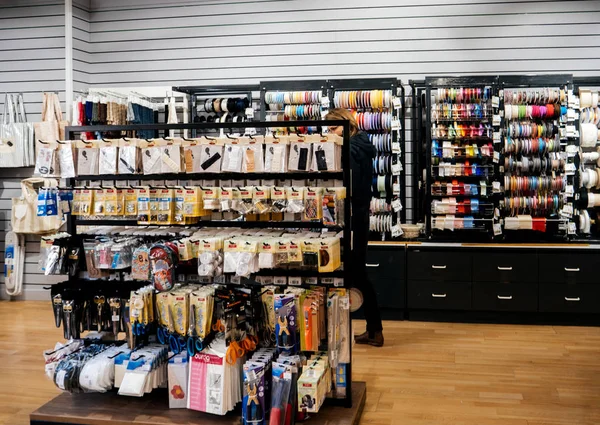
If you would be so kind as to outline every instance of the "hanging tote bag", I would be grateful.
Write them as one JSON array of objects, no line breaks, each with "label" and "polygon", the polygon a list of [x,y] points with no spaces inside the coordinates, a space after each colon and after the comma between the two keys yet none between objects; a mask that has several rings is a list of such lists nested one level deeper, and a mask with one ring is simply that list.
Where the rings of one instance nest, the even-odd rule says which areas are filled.
[{"label": "hanging tote bag", "polygon": [[32,125],[26,121],[23,99],[22,95],[6,94],[2,119],[2,123],[0,127],[0,168],[10,168],[32,166],[34,162],[33,131]]},{"label": "hanging tote bag", "polygon": [[57,94],[52,92],[43,92],[42,121],[34,124],[36,140],[49,141],[64,140],[65,133],[64,131],[69,122],[62,120],[62,112],[59,99]]},{"label": "hanging tote bag", "polygon": [[58,187],[58,181],[54,179],[38,178],[31,178],[22,180],[21,185],[22,193],[21,197],[12,199],[12,210],[11,219],[12,229],[15,233],[34,234],[42,234],[53,233],[59,230],[63,223],[63,213],[61,203],[56,199],[54,206],[56,213],[52,215],[38,215],[38,193],[34,186],[40,186],[46,188]]}]

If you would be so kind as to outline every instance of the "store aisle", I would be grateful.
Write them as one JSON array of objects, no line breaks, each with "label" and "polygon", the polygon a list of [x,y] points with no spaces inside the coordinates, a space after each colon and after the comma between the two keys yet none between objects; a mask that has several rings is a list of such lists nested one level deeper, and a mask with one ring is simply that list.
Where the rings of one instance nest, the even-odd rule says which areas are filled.
[{"label": "store aisle", "polygon": [[[368,396],[362,423],[376,425],[476,424],[489,425],[600,424],[600,328],[484,325],[408,322],[384,322],[386,345],[382,348],[356,346],[354,350],[354,379],[367,382]],[[49,302],[0,302],[0,424],[15,425],[28,424],[28,414],[59,392],[43,375],[42,351],[62,338],[62,331],[55,328]],[[362,329],[364,324],[356,321],[355,328]]]}]

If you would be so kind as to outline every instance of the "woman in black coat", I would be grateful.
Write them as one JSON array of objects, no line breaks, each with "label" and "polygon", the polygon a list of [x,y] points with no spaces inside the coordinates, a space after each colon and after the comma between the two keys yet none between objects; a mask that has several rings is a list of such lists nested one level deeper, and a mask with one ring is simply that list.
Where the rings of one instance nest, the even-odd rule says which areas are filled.
[{"label": "woman in black coat", "polygon": [[[353,234],[351,262],[353,281],[351,285],[362,292],[364,313],[367,324],[365,332],[355,337],[356,343],[377,346],[382,346],[384,342],[382,331],[382,324],[374,287],[368,278],[366,267],[366,255],[368,242],[369,222],[369,207],[371,199],[373,174],[372,161],[376,153],[374,146],[370,142],[366,133],[358,131],[358,125],[352,113],[342,108],[331,109],[325,118],[328,120],[348,120],[350,124],[350,148],[352,179],[352,206],[351,227]],[[330,126],[328,132],[343,136],[343,126]]]}]

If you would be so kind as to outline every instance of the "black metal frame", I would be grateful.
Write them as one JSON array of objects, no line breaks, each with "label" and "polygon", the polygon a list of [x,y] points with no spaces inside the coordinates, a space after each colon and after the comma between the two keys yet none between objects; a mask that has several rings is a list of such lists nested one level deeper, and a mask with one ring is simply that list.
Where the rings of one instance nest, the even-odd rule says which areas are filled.
[{"label": "black metal frame", "polygon": [[411,101],[412,105],[411,126],[411,136],[412,150],[411,155],[412,171],[411,169],[413,196],[413,223],[416,223],[420,220],[425,220],[424,212],[425,210],[423,205],[426,186],[423,180],[423,121],[423,107],[422,100],[423,92],[426,88],[425,80],[408,80],[411,87]]},{"label": "black metal frame", "polygon": [[406,114],[405,89],[401,80],[393,78],[368,78],[364,79],[333,79],[327,81],[330,103],[332,106],[336,89],[344,91],[351,90],[392,90],[393,96],[398,96],[398,88],[400,88],[400,96],[401,106],[399,118],[401,123],[401,130],[398,132],[392,132],[392,142],[400,142],[401,152],[396,159],[402,164],[402,171],[398,177],[400,185],[400,194],[399,198],[402,203],[403,207],[400,213],[400,222],[406,222],[406,164],[405,160],[406,144],[406,137],[405,122]]},{"label": "black metal frame", "polygon": [[[203,95],[207,96],[212,95],[216,97],[238,95],[242,94],[248,97],[250,103],[252,106],[253,98],[253,92],[258,92],[260,89],[259,85],[230,85],[228,86],[181,86],[173,87],[172,90],[190,95],[189,102],[189,120],[191,124],[194,120],[195,112],[194,108],[197,102],[197,97]],[[192,129],[192,136],[196,138],[196,130]],[[211,129],[216,127],[212,126]]]},{"label": "black metal frame", "polygon": [[[152,130],[180,130],[187,129],[200,130],[208,128],[224,128],[244,129],[248,127],[263,128],[270,128],[286,126],[295,127],[322,125],[343,126],[342,166],[342,176],[343,184],[346,189],[346,200],[344,204],[344,215],[347,219],[343,228],[342,257],[344,267],[341,276],[344,280],[344,287],[349,288],[352,277],[350,255],[352,250],[351,231],[351,210],[352,192],[350,158],[350,128],[348,120],[330,120],[326,122],[322,121],[253,122],[233,123],[219,123],[201,124],[197,123],[179,124],[155,124],[112,126],[69,126],[64,129],[68,140],[74,140],[75,133],[91,132]],[[346,399],[333,399],[327,402],[336,405],[341,405],[345,407],[352,407],[352,350],[350,350],[350,360],[347,366]],[[85,221],[77,220],[78,217],[69,216],[67,223],[67,230],[73,237],[77,235],[77,224],[92,224]],[[131,175],[131,179],[155,180],[158,175]],[[308,172],[303,175],[306,179],[328,175],[325,173],[312,173]],[[293,222],[287,227],[292,228],[310,227],[300,222]],[[352,337],[352,319],[350,318],[348,326],[348,336]],[[76,179],[70,178],[67,183],[69,187],[74,188]],[[265,222],[264,227],[280,227],[273,223]],[[232,178],[226,173],[221,173],[220,178],[225,179]],[[232,222],[229,227],[240,227],[241,223]],[[182,173],[180,177],[187,178],[188,174]],[[97,176],[96,180],[103,180],[102,176]],[[219,222],[218,225],[224,227],[224,223]],[[251,222],[252,227],[259,222]],[[214,222],[211,226],[217,226]],[[101,222],[94,222],[95,225]]]},{"label": "black metal frame", "polygon": [[[498,80],[497,76],[441,76],[437,77],[425,77],[426,95],[426,139],[427,143],[426,152],[426,182],[424,210],[426,233],[430,239],[432,236],[431,215],[432,189],[431,191],[432,179],[431,148],[432,146],[431,125],[432,127],[431,114],[432,103],[431,100],[431,92],[432,88],[444,87],[463,86],[473,87],[482,86],[492,86],[493,95],[497,94]],[[473,177],[479,179],[479,175]]]},{"label": "black metal frame", "polygon": [[[328,95],[327,88],[328,87],[327,80],[287,80],[282,81],[274,81],[260,82],[259,89],[260,87],[260,121],[266,121],[267,111],[265,99],[265,93],[268,91],[316,91],[321,90],[322,94],[324,97]],[[305,121],[311,124],[305,126],[315,126],[315,121]],[[278,127],[286,127],[281,125]],[[273,126],[271,127],[275,128],[278,126]]]}]

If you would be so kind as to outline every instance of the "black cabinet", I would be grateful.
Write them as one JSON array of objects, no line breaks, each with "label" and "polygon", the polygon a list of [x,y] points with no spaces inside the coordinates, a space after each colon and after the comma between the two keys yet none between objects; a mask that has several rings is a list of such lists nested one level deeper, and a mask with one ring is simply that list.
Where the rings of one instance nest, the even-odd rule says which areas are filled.
[{"label": "black cabinet", "polygon": [[426,250],[414,249],[407,252],[408,272],[408,280],[445,281],[456,281],[471,282],[471,254],[467,251],[463,251],[459,249],[451,251],[447,250]]},{"label": "black cabinet", "polygon": [[469,310],[471,307],[471,284],[466,282],[455,282],[451,281],[439,282],[433,282],[413,280],[408,280],[408,307],[414,309],[457,310]]},{"label": "black cabinet", "polygon": [[378,304],[381,309],[402,310],[406,307],[406,299],[405,295],[406,289],[405,282],[406,266],[404,245],[370,245],[368,248],[366,265],[368,277],[373,284],[377,295]]},{"label": "black cabinet", "polygon": [[526,312],[536,312],[538,309],[538,283],[504,283],[482,282],[473,282],[473,310],[482,311],[503,311]]},{"label": "black cabinet", "polygon": [[533,283],[538,283],[538,258],[535,252],[528,252],[524,249],[521,249],[508,252],[502,252],[501,250],[484,252],[477,252],[473,254],[473,282],[493,282],[508,283],[512,282]]},{"label": "black cabinet", "polygon": [[572,284],[551,284],[540,285],[539,296],[539,306],[540,312],[575,313],[600,313],[600,285]]},{"label": "black cabinet", "polygon": [[597,273],[597,263],[600,258],[600,253],[594,252],[583,252],[577,248],[572,250],[556,253],[540,253],[538,265],[539,265],[540,283],[569,283],[573,284],[580,283],[591,283],[600,284],[600,279]]}]

